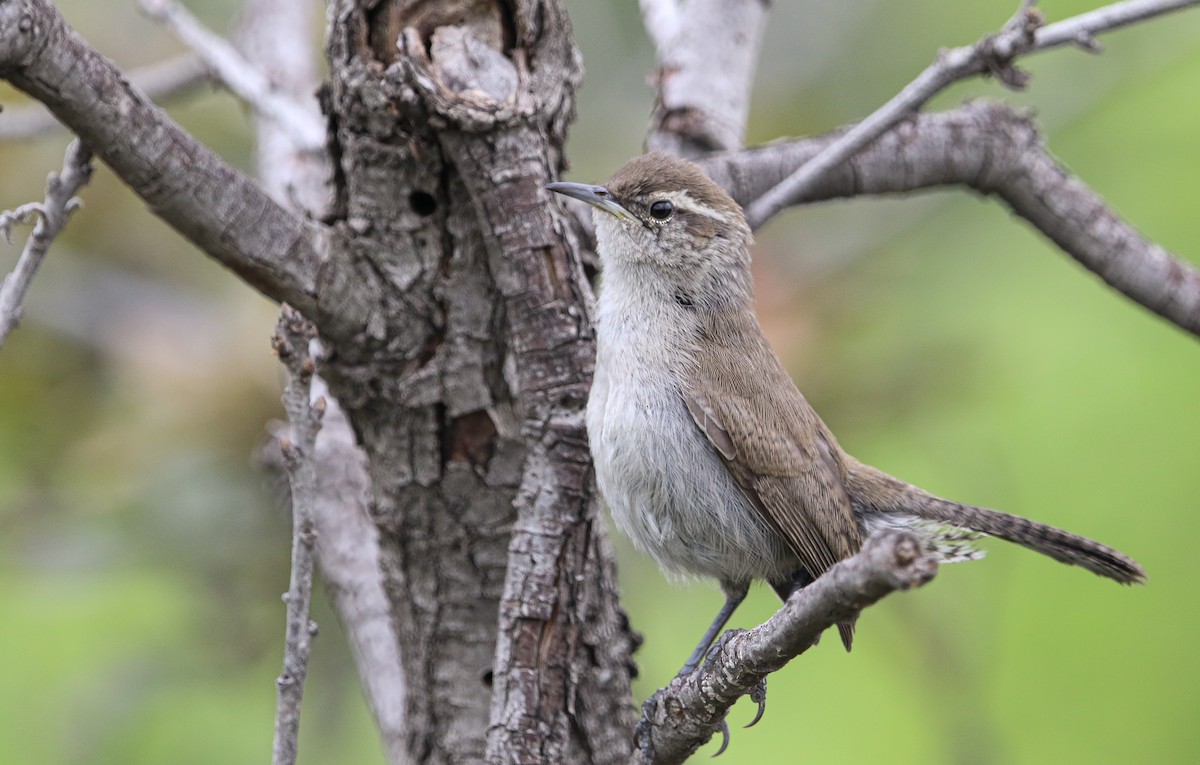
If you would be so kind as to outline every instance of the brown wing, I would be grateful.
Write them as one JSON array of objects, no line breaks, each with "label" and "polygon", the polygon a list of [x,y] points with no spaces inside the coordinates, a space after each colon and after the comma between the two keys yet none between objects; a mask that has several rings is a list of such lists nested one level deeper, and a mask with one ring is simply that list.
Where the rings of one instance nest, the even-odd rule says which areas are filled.
[{"label": "brown wing", "polygon": [[761,334],[756,321],[748,313],[703,313],[701,330],[704,337],[695,367],[687,374],[682,392],[688,409],[699,428],[722,457],[727,468],[763,519],[787,541],[807,572],[815,579],[839,560],[855,554],[863,543],[845,486],[841,451],[828,429],[804,399]]}]

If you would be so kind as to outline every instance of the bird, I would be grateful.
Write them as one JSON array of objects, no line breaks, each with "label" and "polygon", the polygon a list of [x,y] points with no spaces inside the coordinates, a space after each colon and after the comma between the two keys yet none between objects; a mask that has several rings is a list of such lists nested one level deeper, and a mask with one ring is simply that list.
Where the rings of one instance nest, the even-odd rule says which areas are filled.
[{"label": "bird", "polygon": [[[588,440],[600,496],[617,527],[669,577],[711,577],[719,583],[725,602],[678,674],[692,673],[756,580],[766,582],[782,600],[858,551],[869,534],[892,528],[910,529],[943,562],[981,557],[973,541],[980,535],[995,536],[1124,584],[1144,582],[1147,574],[1135,560],[1099,542],[1019,516],[943,499],[855,459],[843,450],[831,430],[808,403],[763,335],[755,313],[750,250],[753,238],[741,207],[695,163],[660,152],[632,158],[603,185],[555,182],[547,189],[592,205],[600,274],[595,316],[597,355],[586,411]],[[845,650],[852,648],[854,624],[837,624]]]}]

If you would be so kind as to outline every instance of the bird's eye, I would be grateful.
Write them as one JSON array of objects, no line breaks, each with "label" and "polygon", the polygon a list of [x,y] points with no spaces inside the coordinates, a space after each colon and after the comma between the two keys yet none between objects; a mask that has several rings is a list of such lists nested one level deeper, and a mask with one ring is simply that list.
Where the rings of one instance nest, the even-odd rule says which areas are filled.
[{"label": "bird's eye", "polygon": [[664,221],[670,218],[674,211],[674,206],[670,201],[664,200],[659,200],[652,203],[649,208],[650,216],[659,221]]}]

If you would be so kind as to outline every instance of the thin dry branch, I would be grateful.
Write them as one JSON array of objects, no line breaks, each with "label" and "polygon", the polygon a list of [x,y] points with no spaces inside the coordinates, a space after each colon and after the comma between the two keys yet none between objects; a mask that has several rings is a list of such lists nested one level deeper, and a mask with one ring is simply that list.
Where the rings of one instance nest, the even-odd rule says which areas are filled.
[{"label": "thin dry branch", "polygon": [[292,765],[296,762],[301,705],[312,641],[318,630],[309,618],[314,569],[314,548],[317,538],[313,505],[318,501],[315,445],[325,407],[324,398],[311,401],[311,382],[316,366],[308,348],[316,335],[314,327],[296,311],[284,304],[273,340],[273,347],[289,372],[289,380],[284,390],[283,402],[292,424],[294,439],[281,436],[279,444],[290,481],[293,530],[290,586],[284,597],[287,612],[283,670],[277,681],[277,704],[272,765]]},{"label": "thin dry branch", "polygon": [[644,704],[634,762],[660,765],[683,762],[719,729],[730,707],[763,679],[818,642],[820,635],[833,624],[852,619],[860,612],[890,593],[923,585],[934,577],[938,566],[914,536],[906,532],[888,531],[870,538],[857,555],[840,562],[812,584],[795,592],[773,617],[753,630],[728,632],[714,646],[703,665],[692,674],[676,678],[667,686],[659,690]]},{"label": "thin dry branch", "polygon": [[36,216],[37,220],[13,271],[5,278],[0,290],[0,347],[20,320],[24,297],[53,240],[64,228],[71,214],[81,203],[73,196],[90,180],[92,171],[91,153],[80,141],[75,140],[67,147],[62,171],[49,176],[44,202],[26,204],[13,211],[0,213],[0,235],[11,241],[11,226],[15,223],[26,223]]},{"label": "thin dry branch", "polygon": [[954,82],[983,73],[990,73],[1012,88],[1022,88],[1029,76],[1012,65],[1018,56],[1072,43],[1091,51],[1096,50],[1094,36],[1139,21],[1197,4],[1200,0],[1128,0],[1042,28],[1042,15],[1029,3],[1022,3],[1020,10],[999,33],[987,36],[975,44],[940,52],[936,61],[884,105],[841,135],[824,150],[777,185],[750,203],[746,209],[747,221],[756,229],[785,208],[796,203],[819,178],[918,110],[935,95]]},{"label": "thin dry branch", "polygon": [[[131,70],[127,75],[128,79],[151,99],[159,104],[187,95],[211,80],[208,68],[195,54],[188,53]],[[43,105],[37,104],[5,111],[0,117],[0,141],[17,141],[41,137],[64,130],[63,125]]]},{"label": "thin dry branch", "polygon": [[[0,75],[50,108],[59,120],[81,137],[161,218],[269,298],[290,303],[309,316],[318,315],[317,288],[318,274],[329,266],[322,229],[289,212],[270,199],[258,185],[234,169],[181,128],[127,80],[113,64],[93,50],[71,30],[50,0],[9,0],[0,5]],[[336,332],[342,328],[335,312],[323,317],[325,331]],[[334,283],[341,283],[331,274],[322,274]]]},{"label": "thin dry branch", "polygon": [[[1191,333],[1200,336],[1200,270],[1151,241],[1107,207],[1102,198],[1055,160],[1045,147],[1032,120],[1001,104],[976,101],[945,113],[921,115],[891,131],[811,184],[797,203],[868,194],[898,193],[948,185],[963,185],[997,197],[1086,268],[1127,297]],[[804,166],[838,140],[833,135],[776,144],[702,159],[703,167],[741,203],[754,199],[796,168]]]},{"label": "thin dry branch", "polygon": [[[399,652],[399,642],[382,582],[378,530],[369,516],[371,488],[366,455],[358,443],[348,417],[319,374],[312,373],[310,399],[324,399],[325,409],[313,448],[316,493],[312,503],[312,517],[317,536],[315,552],[325,590],[345,630],[365,698],[375,720],[387,762],[397,765],[408,761],[404,747],[406,680]],[[312,47],[314,15],[311,0],[246,0],[237,38],[247,58],[281,92],[295,99],[299,108],[311,107],[314,119],[321,119],[315,100],[302,100],[315,91],[318,79]],[[293,133],[256,110],[258,175],[264,185],[281,204],[321,218],[328,202],[326,154],[308,150]],[[280,465],[282,455],[272,452],[272,465]]]},{"label": "thin dry branch", "polygon": [[172,0],[139,0],[142,9],[152,18],[162,23],[182,42],[187,45],[208,65],[219,80],[260,115],[272,121],[280,129],[288,132],[294,142],[310,151],[320,150],[326,137],[324,125],[315,109],[307,108],[273,86],[269,79],[265,76],[227,41],[204,26],[182,5]]}]

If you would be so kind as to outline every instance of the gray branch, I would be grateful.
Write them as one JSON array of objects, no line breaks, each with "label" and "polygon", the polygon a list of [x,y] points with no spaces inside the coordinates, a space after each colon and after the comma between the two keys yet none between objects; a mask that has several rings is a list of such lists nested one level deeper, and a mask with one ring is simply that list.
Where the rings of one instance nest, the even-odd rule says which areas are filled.
[{"label": "gray branch", "polygon": [[315,444],[316,490],[313,514],[317,537],[316,554],[325,588],[346,631],[364,695],[376,724],[387,761],[393,765],[410,762],[403,744],[406,730],[405,702],[407,681],[401,661],[400,647],[383,584],[378,531],[369,515],[370,483],[365,454],[357,442],[347,416],[327,390],[320,376],[313,374],[313,397],[325,397],[326,409]]},{"label": "gray branch", "polygon": [[152,18],[163,24],[182,42],[187,45],[205,62],[220,81],[261,116],[272,121],[279,130],[286,131],[297,145],[316,152],[323,146],[325,134],[324,126],[316,110],[279,91],[261,71],[237,51],[232,44],[205,27],[182,5],[172,0],[139,0],[142,9]]},{"label": "gray branch", "polygon": [[661,765],[683,762],[718,730],[730,707],[762,680],[817,643],[822,633],[836,623],[854,619],[861,611],[891,593],[923,585],[933,578],[938,566],[914,536],[906,532],[888,531],[870,538],[857,555],[840,562],[813,583],[793,594],[776,614],[754,630],[728,632],[711,648],[704,664],[690,675],[679,677],[653,695],[643,706],[643,718],[638,730],[634,762]]},{"label": "gray branch", "polygon": [[[1127,297],[1193,334],[1200,335],[1200,271],[1148,239],[1107,207],[1102,198],[1055,160],[1046,149],[1032,120],[1002,105],[976,101],[949,112],[919,116],[889,132],[856,155],[814,181],[796,202],[808,202],[867,194],[899,193],[948,185],[964,185],[985,194],[994,195],[1084,266]],[[702,162],[707,171],[743,204],[750,203],[797,167],[802,167],[827,150],[838,138],[837,135],[779,143],[741,152],[707,157]]]},{"label": "gray branch", "polygon": [[1012,65],[1018,56],[1072,43],[1095,51],[1094,35],[1197,4],[1200,0],[1128,0],[1042,28],[1042,15],[1029,3],[1023,2],[1019,11],[1000,33],[985,37],[974,45],[956,48],[939,53],[937,60],[889,101],[836,139],[828,147],[773,188],[756,199],[745,210],[751,228],[758,228],[783,209],[799,200],[819,178],[918,110],[934,96],[951,84],[967,77],[990,72],[1011,88],[1022,88],[1029,76]]},{"label": "gray branch", "polygon": [[309,347],[315,336],[315,328],[296,311],[284,305],[273,339],[273,346],[290,373],[282,401],[292,423],[293,438],[281,437],[279,444],[290,481],[293,530],[290,586],[284,597],[287,611],[283,669],[277,680],[277,704],[272,765],[292,765],[296,762],[301,705],[312,641],[318,631],[309,618],[314,569],[314,550],[317,534],[314,518],[314,504],[318,501],[315,444],[325,406],[324,398],[310,401],[311,383],[315,368]]},{"label": "gray branch", "polygon": [[11,241],[11,226],[15,223],[25,223],[36,216],[37,221],[26,243],[15,267],[0,286],[0,347],[20,320],[25,295],[52,242],[65,226],[71,214],[81,203],[73,196],[90,180],[92,172],[91,153],[80,141],[76,140],[67,147],[62,172],[49,176],[44,202],[24,205],[14,211],[0,213],[0,234]]},{"label": "gray branch", "polygon": [[[173,100],[193,92],[212,79],[207,66],[194,54],[188,53],[131,70],[127,75],[128,80],[154,101],[160,103]],[[0,117],[0,141],[16,141],[42,137],[63,130],[63,125],[40,103],[5,111]]]},{"label": "gray branch", "polygon": [[[319,374],[312,373],[310,399],[323,398],[326,408],[314,444],[315,494],[311,509],[317,541],[314,551],[326,592],[345,630],[364,694],[378,730],[385,755],[391,765],[409,762],[404,748],[406,684],[397,637],[382,580],[379,534],[369,515],[371,488],[366,455],[359,446],[348,417]],[[294,100],[298,108],[311,109],[311,120],[321,120],[313,94],[319,82],[312,47],[314,14],[312,0],[245,0],[238,39],[249,63],[270,80],[271,86]],[[329,203],[327,153],[314,151],[263,111],[256,110],[258,176],[273,197],[285,206],[322,218]]]},{"label": "gray branch", "polygon": [[319,220],[325,219],[332,202],[332,161],[328,151],[324,151],[325,123],[315,96],[320,84],[317,58],[311,44],[316,18],[313,0],[245,0],[236,40],[249,65],[255,68],[279,94],[291,100],[297,108],[307,113],[306,121],[320,127],[321,135],[316,145],[297,139],[295,132],[256,110],[258,176],[272,197],[286,206]]},{"label": "gray branch", "polygon": [[[322,230],[274,203],[256,183],[234,169],[181,128],[128,81],[112,63],[94,51],[69,28],[50,0],[9,0],[0,5],[0,76],[49,107],[56,117],[97,153],[162,219],[269,298],[290,303],[310,317],[318,312],[317,287],[319,273],[329,265]],[[338,329],[336,314],[324,321],[326,331]]]},{"label": "gray branch", "polygon": [[768,6],[767,0],[687,0],[681,5],[671,0],[643,0],[641,5],[648,34],[655,41],[659,59],[658,101],[647,142],[649,149],[690,157],[710,151],[734,149],[742,145],[756,63]]}]

